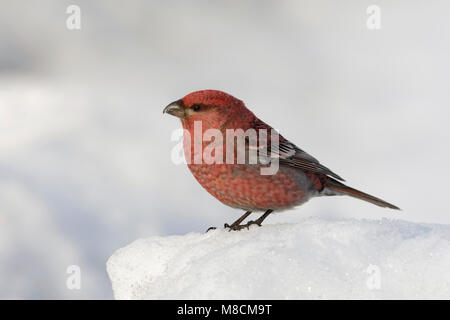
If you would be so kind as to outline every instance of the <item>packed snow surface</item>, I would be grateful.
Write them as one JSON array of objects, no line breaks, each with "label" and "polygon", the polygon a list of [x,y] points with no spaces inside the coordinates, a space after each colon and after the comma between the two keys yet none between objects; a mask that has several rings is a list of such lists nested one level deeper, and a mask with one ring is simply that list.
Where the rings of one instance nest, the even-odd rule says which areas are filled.
[{"label": "packed snow surface", "polygon": [[394,220],[327,220],[309,217],[295,224],[266,225],[236,232],[219,229],[204,234],[192,233],[181,236],[155,237],[140,239],[114,253],[107,263],[107,269],[116,299],[345,299],[349,298],[378,299],[450,298],[450,226],[423,224]]}]

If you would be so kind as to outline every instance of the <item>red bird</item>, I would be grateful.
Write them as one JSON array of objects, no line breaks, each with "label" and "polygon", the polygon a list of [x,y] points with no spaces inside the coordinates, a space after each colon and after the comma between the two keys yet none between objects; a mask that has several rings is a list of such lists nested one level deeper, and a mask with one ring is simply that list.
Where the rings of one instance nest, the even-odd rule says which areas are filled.
[{"label": "red bird", "polygon": [[[248,109],[242,101],[224,92],[213,90],[204,90],[191,93],[167,106],[163,112],[180,118],[184,131],[184,153],[190,170],[199,183],[211,194],[225,205],[246,210],[245,214],[230,225],[224,225],[231,230],[239,230],[252,224],[260,225],[267,216],[274,211],[279,211],[301,205],[313,197],[322,196],[347,195],[384,207],[395,209],[399,208],[385,201],[347,186],[340,182],[344,180],[307,153],[280,135],[275,146],[271,138],[272,127],[260,120]],[[251,162],[247,155],[242,163],[238,161],[236,147],[228,148],[228,131],[234,132],[233,145],[236,139],[244,138],[244,149],[248,153],[253,149],[249,138],[244,134],[250,129],[254,129],[260,139],[260,130],[267,130],[267,140],[259,140],[267,143],[266,152],[269,163]],[[256,221],[251,221],[246,224],[241,224],[253,211],[265,211]],[[276,161],[279,167],[275,174],[262,174],[261,169],[269,166]],[[260,153],[264,149],[257,144],[256,148]]]}]

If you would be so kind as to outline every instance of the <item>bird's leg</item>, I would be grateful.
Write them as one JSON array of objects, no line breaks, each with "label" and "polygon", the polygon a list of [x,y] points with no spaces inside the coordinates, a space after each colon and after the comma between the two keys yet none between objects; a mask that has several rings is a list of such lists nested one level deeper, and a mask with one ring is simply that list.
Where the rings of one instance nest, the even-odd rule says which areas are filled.
[{"label": "bird's leg", "polygon": [[254,222],[253,220],[248,222],[245,226],[248,228],[251,225],[255,224],[259,226],[261,226],[262,222],[274,211],[272,209],[268,209],[263,215],[256,220]]},{"label": "bird's leg", "polygon": [[226,222],[224,225],[224,228],[229,228],[229,231],[234,230],[239,230],[246,226],[244,226],[240,225],[242,221],[243,221],[253,212],[251,211],[247,211],[238,219],[230,225],[229,226]]}]

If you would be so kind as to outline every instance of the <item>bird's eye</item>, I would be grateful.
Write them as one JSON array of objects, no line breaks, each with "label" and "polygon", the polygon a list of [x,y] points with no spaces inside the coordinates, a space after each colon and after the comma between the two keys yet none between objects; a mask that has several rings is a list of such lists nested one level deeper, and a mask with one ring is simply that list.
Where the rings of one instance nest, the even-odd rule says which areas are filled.
[{"label": "bird's eye", "polygon": [[195,105],[192,107],[194,111],[199,111],[201,108],[201,106],[199,105]]}]

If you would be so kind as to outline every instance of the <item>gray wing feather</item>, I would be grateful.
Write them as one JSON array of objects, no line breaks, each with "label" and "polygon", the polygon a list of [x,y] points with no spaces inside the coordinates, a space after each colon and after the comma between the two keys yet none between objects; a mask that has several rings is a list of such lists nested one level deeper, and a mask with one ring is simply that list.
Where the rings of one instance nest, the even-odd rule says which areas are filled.
[{"label": "gray wing feather", "polygon": [[[326,167],[319,163],[319,161],[280,135],[279,138],[278,148],[263,147],[265,154],[269,161],[274,157],[278,158],[281,165],[289,166],[316,173],[321,173],[342,181],[346,181]],[[257,129],[262,129],[273,130],[271,127],[259,119],[255,117],[254,123],[252,124],[252,128]],[[272,153],[270,149],[275,149]]]},{"label": "gray wing feather", "polygon": [[280,140],[278,150],[278,152],[273,152],[271,156],[275,155],[279,158],[280,164],[289,166],[316,173],[321,173],[335,178],[342,181],[346,181],[335,173],[326,167],[319,163],[319,161],[287,140],[283,138],[282,140],[280,135]]}]

